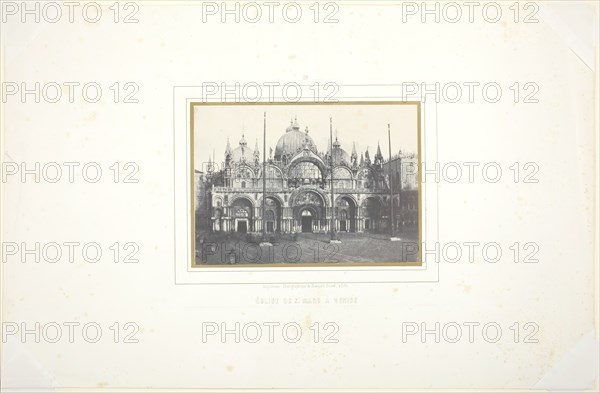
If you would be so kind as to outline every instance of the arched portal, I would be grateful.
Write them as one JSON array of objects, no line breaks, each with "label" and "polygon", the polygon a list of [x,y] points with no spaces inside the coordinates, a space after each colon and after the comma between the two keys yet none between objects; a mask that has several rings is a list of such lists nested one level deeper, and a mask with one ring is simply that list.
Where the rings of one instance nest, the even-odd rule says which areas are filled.
[{"label": "arched portal", "polygon": [[312,232],[313,222],[313,214],[309,208],[303,208],[300,213],[301,217],[301,228],[302,232]]},{"label": "arched portal", "polygon": [[337,217],[339,221],[338,226],[339,230],[343,232],[356,232],[357,223],[356,215],[357,217],[357,207],[356,203],[352,197],[344,195],[339,197],[336,201],[337,213]]},{"label": "arched portal", "polygon": [[254,210],[252,202],[248,199],[244,197],[238,197],[232,202],[231,207],[232,226],[231,230],[237,232],[244,233],[254,231]]},{"label": "arched portal", "polygon": [[326,218],[325,209],[325,202],[320,194],[312,190],[307,190],[301,192],[295,196],[292,202],[292,206],[294,221],[294,230],[300,232],[315,232],[324,230]]},{"label": "arched portal", "polygon": [[281,202],[276,198],[267,196],[265,200],[265,223],[267,232],[281,232],[282,207]]},{"label": "arched portal", "polygon": [[364,227],[365,231],[370,232],[378,232],[381,227],[381,220],[382,206],[381,202],[378,198],[372,197],[368,197],[361,204],[364,223]]}]

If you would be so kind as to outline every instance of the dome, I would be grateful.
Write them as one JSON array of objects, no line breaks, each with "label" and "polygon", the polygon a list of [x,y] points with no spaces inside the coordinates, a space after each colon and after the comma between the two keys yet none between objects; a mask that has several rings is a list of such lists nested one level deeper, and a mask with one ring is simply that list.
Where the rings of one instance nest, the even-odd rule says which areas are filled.
[{"label": "dome", "polygon": [[333,145],[333,158],[334,166],[343,164],[350,165],[351,165],[351,161],[350,157],[347,152],[343,149],[342,148],[336,137],[336,140]]},{"label": "dome", "polygon": [[306,143],[308,147],[313,153],[317,154],[317,149],[315,144],[311,137],[308,134],[308,128],[306,128],[305,132],[300,131],[300,127],[295,119],[286,130],[285,134],[281,136],[277,143],[274,154],[274,160],[281,160],[283,155],[287,154],[289,160],[303,149]]},{"label": "dome", "polygon": [[246,146],[239,146],[232,150],[231,157],[232,161],[236,162],[245,161],[252,161],[253,157],[254,151]]},{"label": "dome", "polygon": [[244,135],[242,137],[239,142],[239,146],[231,151],[231,160],[234,162],[248,161],[249,162],[253,160],[254,150],[248,148]]}]

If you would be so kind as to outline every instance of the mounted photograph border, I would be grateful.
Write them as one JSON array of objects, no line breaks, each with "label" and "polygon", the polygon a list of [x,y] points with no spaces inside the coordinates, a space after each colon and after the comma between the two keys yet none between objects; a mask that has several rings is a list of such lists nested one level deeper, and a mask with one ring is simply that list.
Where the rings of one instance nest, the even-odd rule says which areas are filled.
[{"label": "mounted photograph border", "polygon": [[[271,97],[272,101],[246,103],[222,101],[203,97],[202,86],[177,86],[173,88],[174,100],[173,134],[174,150],[174,245],[175,284],[241,284],[338,283],[439,282],[439,264],[437,260],[428,259],[427,252],[423,252],[422,263],[409,265],[405,263],[379,264],[375,263],[295,264],[264,264],[260,266],[218,265],[209,269],[193,267],[191,262],[195,256],[193,226],[193,191],[192,118],[193,108],[199,105],[281,105],[282,97]],[[282,104],[287,105],[363,105],[377,103],[390,105],[398,102],[417,106],[419,110],[419,244],[436,243],[438,238],[438,218],[437,184],[426,184],[421,177],[421,163],[433,167],[437,158],[437,103],[413,97],[409,101],[401,96],[401,85],[340,85],[336,102],[324,102],[310,99]]]}]

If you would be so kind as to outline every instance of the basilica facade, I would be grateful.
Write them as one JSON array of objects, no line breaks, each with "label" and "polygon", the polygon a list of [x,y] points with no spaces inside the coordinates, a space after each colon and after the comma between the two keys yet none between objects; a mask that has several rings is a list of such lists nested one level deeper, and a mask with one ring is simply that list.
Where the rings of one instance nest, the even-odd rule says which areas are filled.
[{"label": "basilica facade", "polygon": [[[384,160],[379,145],[372,159],[368,150],[358,154],[353,142],[350,154],[342,147],[342,142],[337,138],[322,151],[318,149],[310,135],[308,128],[301,130],[297,120],[292,120],[279,139],[274,151],[270,148],[264,172],[262,156],[257,144],[250,148],[243,134],[234,148],[228,139],[222,163],[209,165],[206,173],[196,172],[196,221],[199,229],[210,232],[263,232],[263,221],[268,233],[321,232],[330,232],[333,217],[334,232],[389,232],[391,204],[394,203],[394,225],[397,230],[415,228],[418,223],[417,160],[415,155],[396,154],[392,159]],[[263,176],[266,182],[265,207],[263,212]],[[333,204],[330,192],[333,181]],[[390,180],[393,187],[390,193]]]}]

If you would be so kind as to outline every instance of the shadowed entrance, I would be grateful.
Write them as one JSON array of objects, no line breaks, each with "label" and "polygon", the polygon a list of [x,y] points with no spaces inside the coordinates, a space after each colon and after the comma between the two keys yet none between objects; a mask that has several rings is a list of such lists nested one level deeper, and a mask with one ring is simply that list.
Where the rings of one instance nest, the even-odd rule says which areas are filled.
[{"label": "shadowed entrance", "polygon": [[303,210],[301,214],[301,224],[302,232],[312,232],[313,219],[312,214],[309,210]]}]

